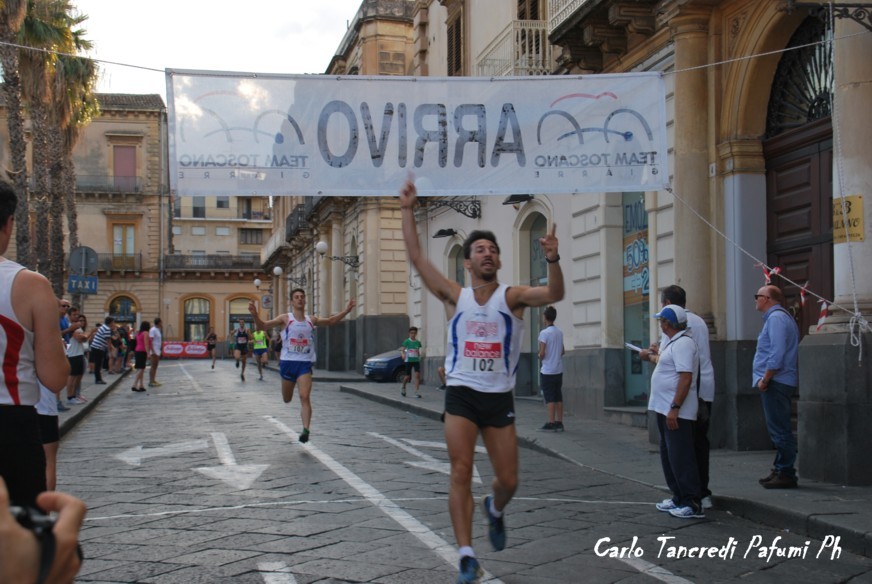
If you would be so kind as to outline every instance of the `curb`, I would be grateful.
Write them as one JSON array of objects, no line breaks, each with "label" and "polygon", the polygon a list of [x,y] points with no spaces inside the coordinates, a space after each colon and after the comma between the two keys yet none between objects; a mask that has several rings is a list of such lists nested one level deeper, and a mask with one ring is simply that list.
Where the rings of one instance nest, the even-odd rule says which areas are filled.
[{"label": "curb", "polygon": [[102,401],[105,396],[118,385],[132,371],[126,367],[123,372],[115,379],[107,384],[102,390],[91,397],[86,403],[76,407],[74,412],[67,416],[59,426],[59,436],[62,438],[65,434],[73,429],[77,423],[81,420]]}]

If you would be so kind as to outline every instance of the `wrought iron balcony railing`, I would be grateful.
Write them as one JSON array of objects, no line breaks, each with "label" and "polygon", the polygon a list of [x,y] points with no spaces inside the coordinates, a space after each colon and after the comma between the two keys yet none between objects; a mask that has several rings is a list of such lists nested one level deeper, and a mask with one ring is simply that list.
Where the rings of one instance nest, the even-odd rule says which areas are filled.
[{"label": "wrought iron balcony railing", "polygon": [[260,270],[261,266],[260,256],[242,256],[219,254],[187,255],[165,255],[165,270],[194,270],[198,271],[207,270]]},{"label": "wrought iron balcony railing", "polygon": [[80,192],[130,193],[140,193],[143,189],[143,177],[122,177],[107,175],[85,175],[77,174],[76,179],[76,189]]},{"label": "wrought iron balcony railing", "polygon": [[97,253],[98,263],[98,271],[141,271],[142,267],[142,253],[125,254]]}]

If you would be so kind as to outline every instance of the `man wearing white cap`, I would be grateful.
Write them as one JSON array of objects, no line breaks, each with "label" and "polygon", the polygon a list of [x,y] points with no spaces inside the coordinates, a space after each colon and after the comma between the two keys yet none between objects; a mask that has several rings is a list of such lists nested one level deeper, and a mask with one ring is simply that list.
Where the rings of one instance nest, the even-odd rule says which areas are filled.
[{"label": "man wearing white cap", "polygon": [[703,518],[704,514],[701,504],[700,481],[694,446],[693,423],[697,418],[698,402],[695,379],[699,366],[698,347],[687,331],[687,312],[678,305],[668,305],[652,317],[659,320],[661,330],[668,340],[660,348],[659,359],[652,375],[648,409],[655,412],[660,436],[660,453],[664,476],[673,496],[655,505],[657,509],[678,518]]}]

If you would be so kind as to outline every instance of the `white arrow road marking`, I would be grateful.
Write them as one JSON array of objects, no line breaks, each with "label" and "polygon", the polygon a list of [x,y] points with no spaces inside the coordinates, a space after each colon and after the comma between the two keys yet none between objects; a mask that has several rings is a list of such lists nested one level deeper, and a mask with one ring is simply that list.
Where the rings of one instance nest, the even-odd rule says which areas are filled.
[{"label": "white arrow road marking", "polygon": [[114,456],[130,465],[139,466],[144,459],[162,456],[170,456],[186,452],[208,449],[208,442],[204,439],[200,440],[187,441],[154,448],[146,448],[141,445],[131,448],[119,454]]},{"label": "white arrow road marking", "polygon": [[215,432],[211,435],[216,448],[221,466],[213,467],[202,467],[194,469],[204,475],[214,479],[222,481],[239,490],[247,490],[270,465],[237,465],[228,441],[223,433]]},{"label": "white arrow road marking", "polygon": [[[372,504],[394,520],[455,569],[458,565],[459,557],[457,549],[447,542],[410,514],[329,455],[310,443],[304,445],[305,449]],[[297,433],[282,422],[270,416],[263,416],[292,439],[296,441]],[[486,571],[483,582],[490,582],[494,584],[502,584],[502,582]]]},{"label": "white arrow road marking", "polygon": [[262,562],[258,564],[258,570],[261,574],[266,584],[297,584],[295,578],[290,569],[284,562]]},{"label": "white arrow road marking", "polygon": [[[442,462],[427,454],[392,438],[373,432],[368,432],[369,435],[379,438],[401,449],[422,459],[422,461],[405,461],[406,464],[420,468],[437,471],[450,476],[450,463]],[[481,484],[482,480],[474,464],[473,467],[473,483]],[[440,446],[445,450],[446,445],[435,442],[421,442],[425,446]]]}]

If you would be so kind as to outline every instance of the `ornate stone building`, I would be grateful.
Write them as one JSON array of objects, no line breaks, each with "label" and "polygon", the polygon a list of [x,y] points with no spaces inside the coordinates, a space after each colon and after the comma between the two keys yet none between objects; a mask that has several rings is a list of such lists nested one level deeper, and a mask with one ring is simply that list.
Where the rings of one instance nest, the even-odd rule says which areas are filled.
[{"label": "ornate stone building", "polygon": [[[195,198],[172,201],[168,186],[166,108],[160,95],[98,94],[101,113],[84,129],[73,154],[77,176],[76,199],[79,244],[96,252],[88,276],[97,278],[96,294],[70,295],[89,318],[89,325],[95,325],[111,314],[119,322],[136,327],[143,321],[162,317],[165,337],[171,340],[202,340],[211,326],[222,339],[233,326],[238,313],[248,318],[247,301],[259,297],[252,280],[261,276],[260,249],[269,236],[270,214],[268,198]],[[7,144],[5,110],[0,121],[2,144]],[[8,152],[0,148],[0,160],[8,160]]]},{"label": "ornate stone building", "polygon": [[[479,216],[470,219],[440,208],[419,210],[422,241],[428,242],[428,254],[449,273],[463,277],[456,254],[465,233],[484,224],[495,231],[504,249],[503,279],[517,283],[537,282],[543,276],[535,256],[537,234],[556,220],[568,297],[558,305],[558,322],[567,334],[565,401],[572,413],[645,426],[649,368],[623,347],[624,340],[645,345],[658,333],[650,317],[659,307],[659,290],[675,282],[688,290],[688,306],[709,322],[718,386],[712,432],[715,446],[744,450],[770,448],[757,392],[751,388],[750,366],[761,321],[751,297],[764,280],[758,260],[775,267],[795,285],[777,277],[803,334],[797,420],[803,476],[844,483],[872,483],[872,469],[862,458],[870,442],[863,431],[872,419],[872,376],[869,365],[869,329],[863,327],[872,310],[872,273],[859,267],[872,248],[868,235],[872,205],[862,203],[870,188],[870,142],[864,106],[872,91],[870,13],[837,5],[837,17],[831,20],[815,3],[794,1],[716,0],[563,0],[477,3],[463,0],[422,0],[416,4],[414,75],[487,75],[538,72],[532,65],[545,59],[549,73],[565,75],[659,71],[666,81],[671,191],[534,196],[520,194],[500,202],[484,196]],[[431,361],[436,361],[444,345],[444,314],[412,274],[409,300],[411,318],[422,323]],[[534,346],[538,315],[527,315],[528,339],[517,393],[536,393]],[[818,305],[811,292],[839,306],[818,331]],[[833,210],[844,208],[850,231],[833,234]],[[534,41],[538,24],[546,30],[545,40]],[[644,252],[627,262],[630,249]],[[801,287],[809,291],[803,305]]]},{"label": "ornate stone building", "polygon": [[[341,311],[351,297],[357,301],[358,307],[340,324],[318,333],[318,366],[333,370],[361,370],[365,358],[398,347],[407,335],[409,320],[407,310],[409,273],[401,236],[399,208],[395,198],[387,197],[348,198],[321,196],[317,197],[276,197],[272,236],[262,251],[263,270],[269,273],[277,266],[283,268],[283,275],[273,277],[277,311],[288,311],[289,291],[299,287],[307,291],[309,313],[325,316]],[[413,57],[412,16],[415,2],[410,0],[363,0],[325,74],[335,75],[399,75],[408,73]],[[327,251],[320,255],[315,248],[317,242],[324,242]],[[389,185],[384,188],[387,196],[400,185]]]}]

